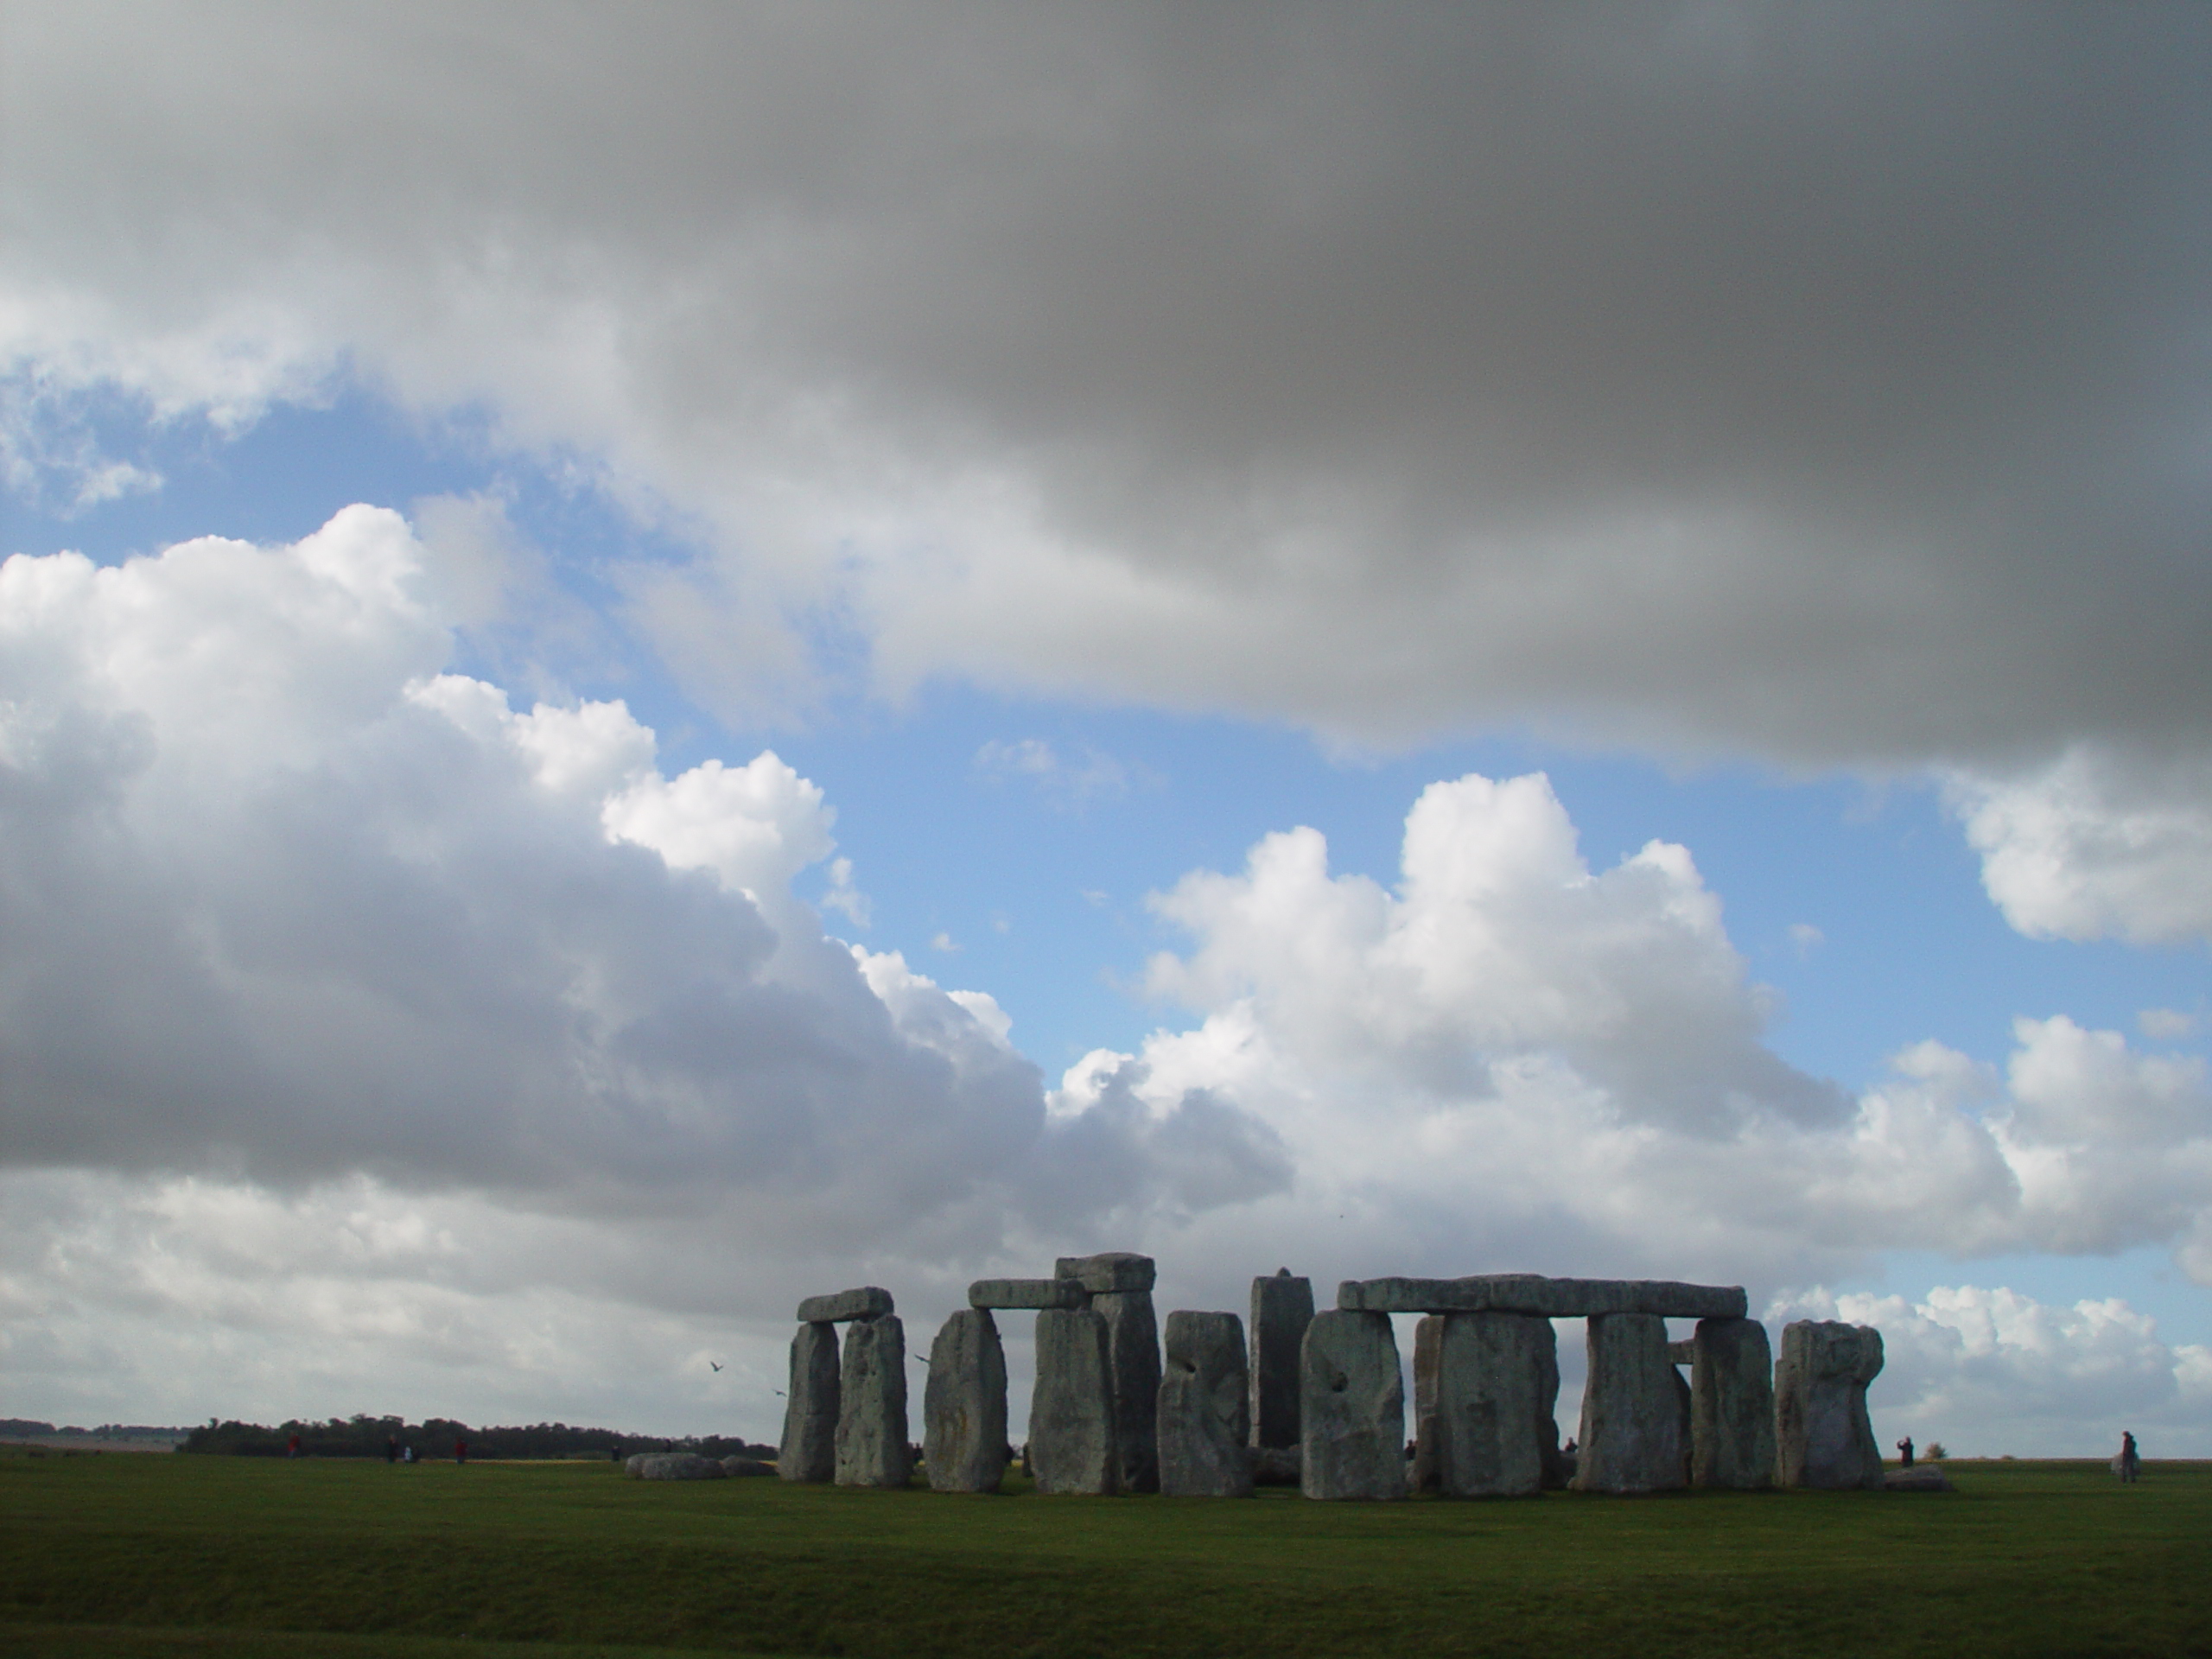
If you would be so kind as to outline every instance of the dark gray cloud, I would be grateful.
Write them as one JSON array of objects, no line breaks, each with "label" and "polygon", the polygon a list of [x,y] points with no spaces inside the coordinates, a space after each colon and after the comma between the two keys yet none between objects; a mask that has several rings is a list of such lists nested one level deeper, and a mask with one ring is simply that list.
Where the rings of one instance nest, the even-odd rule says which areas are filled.
[{"label": "dark gray cloud", "polygon": [[[485,398],[524,442],[575,442],[710,525],[697,591],[733,607],[838,605],[872,632],[887,683],[939,673],[1253,713],[1382,739],[1510,719],[1633,741],[1878,764],[2050,755],[2074,738],[2201,747],[2212,684],[2199,644],[2212,610],[2206,469],[2212,19],[2191,7],[881,8],[589,9],[14,10],[4,184],[17,349],[105,366],[179,399],[244,397],[340,354],[414,402]],[[747,668],[671,641],[705,696]]]}]

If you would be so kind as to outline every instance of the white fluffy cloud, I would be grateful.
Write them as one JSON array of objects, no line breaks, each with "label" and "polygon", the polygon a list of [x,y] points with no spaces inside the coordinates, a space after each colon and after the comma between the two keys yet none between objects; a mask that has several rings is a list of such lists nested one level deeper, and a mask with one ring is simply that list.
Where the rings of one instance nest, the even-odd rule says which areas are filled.
[{"label": "white fluffy cloud", "polygon": [[2141,944],[2212,940],[2212,764],[2196,757],[2158,763],[2078,744],[2049,764],[2018,774],[1953,776],[1949,792],[1972,844],[1982,858],[1985,887],[2012,925],[2029,936],[2081,940],[2113,937]]},{"label": "white fluffy cloud", "polygon": [[1877,1325],[1885,1336],[1885,1369],[1868,1395],[1882,1443],[1910,1433],[1924,1446],[1936,1439],[1958,1456],[2078,1456],[2100,1448],[2116,1453],[2123,1429],[2134,1431],[2149,1457],[2202,1457],[2212,1451],[2205,1410],[2212,1404],[2212,1350],[2195,1344],[2173,1348],[2159,1338],[2154,1321],[2118,1300],[2083,1300],[2067,1307],[2045,1305],[2008,1288],[1936,1287],[1917,1303],[1902,1296],[1814,1292],[1783,1297],[1766,1311],[1770,1325],[1795,1319],[1838,1319]]}]

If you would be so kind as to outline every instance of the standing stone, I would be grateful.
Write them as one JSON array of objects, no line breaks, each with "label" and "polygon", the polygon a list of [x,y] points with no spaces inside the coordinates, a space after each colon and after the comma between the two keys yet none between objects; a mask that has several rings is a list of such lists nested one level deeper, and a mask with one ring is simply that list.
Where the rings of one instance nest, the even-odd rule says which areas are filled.
[{"label": "standing stone", "polygon": [[1035,1380],[1029,1427],[1028,1459],[1038,1492],[1045,1494],[1111,1494],[1119,1490],[1110,1356],[1110,1333],[1104,1317],[1091,1308],[1043,1310],[1037,1315],[1035,1334]]},{"label": "standing stone", "polygon": [[786,1419],[777,1462],[777,1472],[785,1482],[830,1483],[836,1471],[836,1440],[840,1414],[841,1390],[837,1336],[834,1325],[826,1323],[801,1324],[791,1348]]},{"label": "standing stone", "polygon": [[[1550,1421],[1555,1397],[1545,1392],[1545,1352],[1556,1347],[1549,1320],[1514,1313],[1482,1313],[1444,1315],[1435,1368],[1433,1439],[1439,1491],[1449,1497],[1529,1496],[1542,1491],[1545,1471],[1543,1422]],[[1555,1351],[1550,1370],[1556,1376]]]},{"label": "standing stone", "polygon": [[1281,1268],[1272,1277],[1255,1277],[1252,1283],[1250,1347],[1250,1421],[1254,1446],[1264,1448],[1297,1447],[1300,1439],[1300,1344],[1315,1312],[1311,1281]]},{"label": "standing stone", "polygon": [[1409,1478],[1412,1491],[1433,1495],[1441,1491],[1436,1411],[1445,1315],[1424,1315],[1415,1325],[1413,1369],[1414,1389],[1414,1452]]},{"label": "standing stone", "polygon": [[1883,1469],[1867,1412],[1865,1389],[1884,1366],[1883,1340],[1875,1328],[1835,1322],[1800,1321],[1785,1326],[1774,1379],[1778,1483],[1788,1487],[1881,1489]]},{"label": "standing stone", "polygon": [[1389,1318],[1385,1314],[1332,1310],[1317,1314],[1308,1326],[1301,1348],[1302,1491],[1308,1499],[1397,1499],[1406,1493],[1404,1399],[1398,1352]]},{"label": "standing stone", "polygon": [[1151,1257],[1131,1252],[1110,1252],[1086,1257],[1058,1258],[1054,1276],[1079,1284],[1090,1295],[1090,1306],[1105,1319],[1109,1331],[1117,1467],[1116,1491],[1147,1493],[1159,1489],[1156,1418],[1161,1369],[1157,1319],[1151,1294],[1156,1278],[1156,1266]]},{"label": "standing stone", "polygon": [[1637,1493],[1680,1489],[1687,1481],[1688,1453],[1680,1376],[1671,1359],[1664,1319],[1651,1313],[1592,1315],[1588,1320],[1588,1373],[1583,1405],[1578,1468],[1571,1486],[1580,1491]]},{"label": "standing stone", "polygon": [[1248,1381],[1244,1331],[1236,1313],[1176,1311],[1166,1320],[1165,1363],[1158,1398],[1158,1489],[1166,1496],[1243,1497],[1251,1496],[1254,1481],[1249,1440]]},{"label": "standing stone", "polygon": [[1542,1484],[1546,1490],[1560,1490],[1567,1486],[1573,1470],[1560,1447],[1556,1409],[1560,1380],[1556,1333],[1548,1317],[1541,1320],[1541,1328],[1538,1332],[1537,1363],[1539,1369],[1537,1398],[1539,1414],[1535,1429],[1543,1468]]},{"label": "standing stone", "polygon": [[1001,1343],[990,1312],[972,1307],[952,1313],[938,1333],[931,1348],[925,1396],[925,1452],[930,1486],[937,1491],[988,1492],[998,1491],[1007,1460],[1007,1376]]},{"label": "standing stone", "polygon": [[1704,1488],[1756,1491],[1772,1484],[1777,1457],[1772,1364],[1768,1338],[1763,1324],[1748,1319],[1700,1320],[1692,1340],[1692,1484]]},{"label": "standing stone", "polygon": [[854,1320],[847,1328],[841,1384],[841,1408],[836,1432],[835,1482],[841,1486],[902,1487],[911,1473],[907,1431],[906,1355],[902,1323],[895,1314],[878,1318]]}]

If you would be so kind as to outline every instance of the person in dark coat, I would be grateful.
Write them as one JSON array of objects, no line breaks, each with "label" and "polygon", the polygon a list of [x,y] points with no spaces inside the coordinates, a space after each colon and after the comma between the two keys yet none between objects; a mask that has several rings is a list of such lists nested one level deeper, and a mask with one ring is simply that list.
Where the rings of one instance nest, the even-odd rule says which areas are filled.
[{"label": "person in dark coat", "polygon": [[2139,1475],[2140,1460],[2135,1438],[2131,1432],[2123,1432],[2121,1452],[2117,1461],[2119,1476],[2123,1482],[2131,1483],[2136,1482]]}]

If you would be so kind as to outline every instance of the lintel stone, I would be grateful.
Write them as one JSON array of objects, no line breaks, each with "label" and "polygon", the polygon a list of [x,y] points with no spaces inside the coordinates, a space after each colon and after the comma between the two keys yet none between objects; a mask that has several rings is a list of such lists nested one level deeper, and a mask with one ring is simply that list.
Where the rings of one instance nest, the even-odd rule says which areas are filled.
[{"label": "lintel stone", "polygon": [[1073,1279],[999,1279],[974,1281],[968,1292],[969,1305],[971,1308],[1007,1310],[1077,1308],[1086,1305],[1089,1294]]},{"label": "lintel stone", "polygon": [[1153,1257],[1129,1252],[1109,1252],[1083,1257],[1065,1257],[1056,1260],[1055,1278],[1073,1281],[1091,1294],[1149,1292],[1155,1288],[1156,1269]]},{"label": "lintel stone", "polygon": [[862,1287],[830,1294],[810,1297],[799,1303],[797,1317],[801,1323],[813,1324],[838,1323],[880,1318],[894,1312],[893,1295],[887,1290],[874,1287]]},{"label": "lintel stone", "polygon": [[1394,1313],[1512,1313],[1548,1318],[1583,1318],[1624,1313],[1683,1319],[1745,1317],[1748,1300],[1743,1287],[1701,1286],[1669,1281],[1548,1278],[1534,1274],[1490,1274],[1451,1279],[1390,1278],[1341,1282],[1337,1304],[1344,1311]]}]

